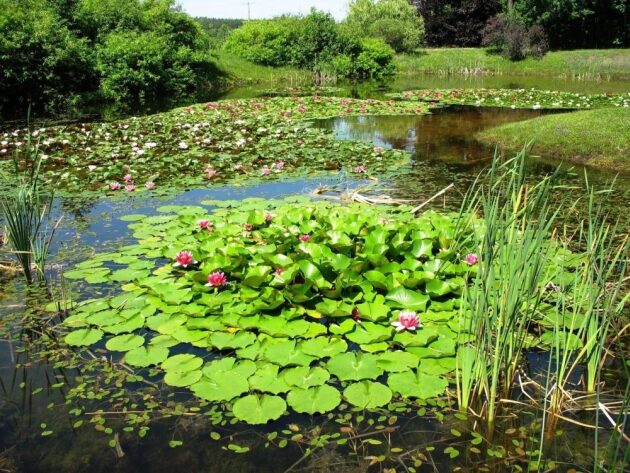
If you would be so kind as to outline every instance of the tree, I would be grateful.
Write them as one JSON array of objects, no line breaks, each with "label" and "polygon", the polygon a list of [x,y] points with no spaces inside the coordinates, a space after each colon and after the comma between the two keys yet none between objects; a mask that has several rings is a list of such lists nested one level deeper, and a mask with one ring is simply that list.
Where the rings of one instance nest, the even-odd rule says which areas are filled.
[{"label": "tree", "polygon": [[410,52],[420,47],[424,40],[424,22],[416,9],[406,0],[353,0],[350,4],[346,21],[349,27],[360,33],[365,37],[380,38],[398,52]]},{"label": "tree", "polygon": [[413,0],[414,4],[424,19],[426,31],[426,43],[431,46],[479,46],[481,42],[482,31],[488,20],[502,11],[502,3],[498,0]]},{"label": "tree", "polygon": [[522,18],[528,27],[537,24],[542,25],[548,34],[550,46],[554,48],[570,49],[575,48],[600,48],[630,46],[630,3],[626,0],[513,0],[514,12]]}]

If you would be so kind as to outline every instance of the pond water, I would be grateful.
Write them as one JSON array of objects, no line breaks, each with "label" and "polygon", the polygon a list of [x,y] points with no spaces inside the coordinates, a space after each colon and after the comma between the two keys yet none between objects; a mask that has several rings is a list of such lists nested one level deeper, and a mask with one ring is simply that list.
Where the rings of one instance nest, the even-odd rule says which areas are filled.
[{"label": "pond water", "polygon": [[[394,451],[401,464],[388,463],[389,467],[410,471],[404,466],[419,444],[439,446],[430,458],[416,459],[418,471],[514,471],[500,458],[481,458],[468,451],[456,459],[444,452],[445,445],[466,444],[457,433],[466,430],[466,422],[449,414],[445,421],[440,413],[447,403],[434,405],[438,416],[402,414],[397,418],[355,414],[351,440],[343,445],[318,448],[311,457],[303,457],[306,445],[290,442],[286,448],[266,447],[268,433],[280,431],[286,439],[299,434],[307,438],[315,432],[340,432],[336,419],[293,415],[257,429],[226,426],[219,431],[229,442],[215,442],[208,437],[208,420],[176,414],[154,423],[147,438],[125,438],[121,452],[109,447],[101,429],[74,429],[71,403],[66,404],[67,386],[82,382],[80,371],[31,364],[26,346],[15,343],[0,342],[0,472],[130,472],[134,471],[249,472],[327,471],[357,472],[382,469],[376,458]],[[543,112],[530,110],[480,109],[469,107],[450,107],[422,116],[370,116],[335,118],[315,123],[334,132],[339,139],[370,141],[379,146],[403,149],[414,155],[410,171],[380,183],[379,190],[392,196],[423,202],[453,182],[456,188],[431,204],[428,209],[456,209],[468,185],[494,152],[476,141],[473,134],[487,127],[538,116]],[[357,187],[370,182],[333,176],[319,179],[303,179],[245,186],[187,190],[168,198],[137,196],[124,201],[104,199],[56,199],[55,214],[66,214],[52,250],[54,264],[71,265],[95,253],[119,246],[131,237],[126,223],[118,219],[130,213],[154,214],[157,207],[168,204],[197,204],[204,199],[270,198],[307,193],[319,186]],[[531,87],[603,92],[627,91],[627,83],[565,81],[499,76],[483,76],[460,79],[429,77],[396,79],[387,91],[429,87]],[[564,463],[561,472],[574,466],[591,464],[592,431],[576,426],[565,426],[565,432],[549,442],[553,457]],[[517,409],[503,419],[494,444],[512,448],[517,439],[535,445],[539,414]],[[0,288],[0,324],[18,323],[10,316],[24,306],[24,289],[18,279],[4,279]],[[582,192],[584,169],[566,167],[559,176],[565,187],[556,194],[558,201],[574,201]],[[615,192],[609,196],[611,213],[626,220],[630,185],[628,178],[619,178]],[[553,157],[533,158],[530,165],[534,178],[555,169]],[[353,88],[351,95],[377,97],[384,91],[372,85]],[[588,171],[594,184],[602,186],[613,178],[611,174]],[[231,92],[226,97],[256,96],[263,91],[254,87]],[[534,371],[549,361],[538,353],[529,357]],[[94,399],[93,409],[107,411],[113,401]],[[248,447],[250,452],[237,454],[225,448],[229,443]],[[184,441],[178,448],[168,448],[169,441]],[[587,414],[579,419],[587,424],[594,420]],[[179,396],[169,398],[174,405]],[[29,336],[37,337],[37,328]],[[606,375],[618,378],[617,372]]]}]

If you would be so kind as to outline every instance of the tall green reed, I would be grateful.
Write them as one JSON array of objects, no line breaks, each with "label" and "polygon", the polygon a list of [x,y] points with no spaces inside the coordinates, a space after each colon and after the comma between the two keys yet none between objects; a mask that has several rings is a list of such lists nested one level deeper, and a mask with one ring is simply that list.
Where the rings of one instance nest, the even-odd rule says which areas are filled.
[{"label": "tall green reed", "polygon": [[4,222],[7,240],[11,253],[15,256],[28,284],[38,281],[45,281],[45,268],[52,241],[61,219],[49,226],[50,215],[53,199],[53,192],[47,192],[42,188],[40,174],[42,159],[37,143],[33,143],[32,134],[28,133],[22,152],[15,151],[13,158],[13,166],[12,175],[2,177],[7,182],[11,182],[12,188],[5,192],[0,198],[0,214]]},{"label": "tall green reed", "polygon": [[497,398],[510,397],[521,359],[521,353],[526,344],[530,322],[538,313],[543,293],[541,289],[547,275],[553,245],[549,237],[559,209],[552,209],[549,200],[553,176],[546,177],[534,185],[526,185],[525,150],[515,158],[501,164],[496,158],[487,175],[477,181],[465,197],[461,213],[463,225],[474,225],[468,216],[482,214],[485,224],[472,233],[476,236],[471,243],[476,247],[479,260],[476,273],[463,295],[462,314],[463,325],[461,331],[473,340],[468,350],[460,350],[458,371],[459,401],[462,408],[469,408],[474,399],[483,410],[489,426],[494,426],[497,413]]}]

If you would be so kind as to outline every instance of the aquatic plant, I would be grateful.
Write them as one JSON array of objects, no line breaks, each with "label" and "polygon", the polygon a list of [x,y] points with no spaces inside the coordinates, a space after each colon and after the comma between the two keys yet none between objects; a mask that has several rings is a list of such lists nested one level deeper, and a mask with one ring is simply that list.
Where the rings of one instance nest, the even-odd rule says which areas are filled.
[{"label": "aquatic plant", "polygon": [[[553,232],[559,212],[572,210],[551,206],[550,194],[554,180],[553,173],[533,184],[526,181],[525,163],[527,154],[526,150],[502,165],[496,160],[489,172],[471,188],[462,207],[462,225],[477,225],[465,216],[477,214],[484,216],[484,227],[470,234],[478,254],[466,256],[466,262],[476,269],[470,283],[464,289],[464,296],[460,311],[460,334],[467,342],[458,350],[457,361],[458,400],[461,408],[481,412],[492,431],[496,419],[499,399],[511,399],[525,349],[537,346],[551,351],[542,400],[545,420],[547,412],[553,416],[547,427],[552,431],[570,390],[571,377],[581,362],[587,365],[586,391],[595,391],[610,322],[624,306],[619,296],[626,267],[622,257],[629,249],[627,236],[618,246],[615,227],[602,223],[600,211],[593,211],[593,192],[590,196],[588,220],[575,232],[566,230],[563,239]],[[534,342],[534,334],[542,330],[539,340]],[[584,249],[584,253],[573,253],[574,248]]]},{"label": "aquatic plant", "polygon": [[388,94],[390,98],[407,101],[434,102],[450,105],[468,105],[482,107],[500,107],[542,109],[587,109],[605,107],[630,107],[630,93],[614,94],[589,94],[529,89],[434,89],[414,90]]},{"label": "aquatic plant", "polygon": [[[395,150],[375,151],[369,143],[339,141],[329,132],[313,127],[307,120],[343,115],[374,114],[420,114],[428,111],[428,105],[411,102],[366,100],[315,96],[250,100],[230,100],[177,109],[166,113],[108,123],[86,124],[36,129],[41,153],[47,156],[41,163],[40,177],[43,183],[63,193],[95,192],[112,196],[143,192],[164,193],[190,185],[201,186],[226,183],[285,178],[289,176],[331,172],[350,171],[359,165],[384,174],[405,166],[410,161],[407,153]],[[0,169],[9,162],[3,158],[15,152],[22,160],[23,146],[27,129],[0,134]],[[0,192],[11,187],[10,181],[0,183]]]},{"label": "aquatic plant", "polygon": [[[246,200],[242,202],[207,202],[218,207],[210,216],[203,207],[165,207],[166,216],[127,216],[138,242],[115,253],[99,255],[65,274],[69,278],[82,278],[89,282],[122,284],[123,292],[114,297],[82,302],[64,322],[74,330],[64,338],[69,345],[88,346],[105,342],[105,348],[122,351],[125,364],[138,368],[158,367],[167,385],[186,388],[201,400],[226,406],[239,420],[260,424],[279,417],[290,408],[299,413],[325,413],[337,408],[343,400],[359,408],[378,409],[397,399],[409,403],[444,395],[456,363],[460,297],[479,264],[471,266],[459,255],[456,240],[473,230],[457,228],[457,216],[427,212],[416,218],[407,206],[391,210],[313,202],[301,197],[283,201]],[[200,262],[184,271],[171,263],[184,247]],[[204,231],[197,222],[212,221],[212,231]]]},{"label": "aquatic plant", "polygon": [[32,143],[32,137],[30,133],[26,137],[26,141],[21,144],[21,153],[19,157],[17,151],[13,157],[13,167],[10,175],[5,175],[3,179],[11,179],[13,186],[8,194],[0,195],[0,213],[6,229],[7,242],[19,264],[27,282],[31,284],[37,279],[44,281],[46,262],[54,234],[60,222],[61,218],[49,229],[48,224],[53,195],[42,190],[40,183],[40,174],[42,159],[37,144]]}]

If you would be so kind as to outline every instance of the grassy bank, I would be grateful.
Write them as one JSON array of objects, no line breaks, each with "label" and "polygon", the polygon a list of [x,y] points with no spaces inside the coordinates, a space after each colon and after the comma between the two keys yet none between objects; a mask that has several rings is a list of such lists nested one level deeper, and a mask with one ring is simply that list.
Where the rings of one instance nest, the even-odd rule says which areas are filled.
[{"label": "grassy bank", "polygon": [[492,128],[482,132],[477,136],[482,142],[498,145],[502,148],[518,150],[528,141],[535,139],[532,152],[548,157],[564,159],[592,166],[623,172],[630,172],[630,108],[606,108],[601,109],[546,116]]},{"label": "grassy bank", "polygon": [[258,65],[232,54],[220,50],[217,54],[217,63],[220,68],[227,72],[233,85],[260,83],[267,83],[272,85],[278,83],[288,87],[299,85],[310,84],[312,81],[312,76],[310,72],[306,70],[289,67],[271,67]]},{"label": "grassy bank", "polygon": [[630,79],[630,49],[588,50],[562,51],[551,52],[539,60],[530,58],[520,61],[510,61],[497,54],[490,54],[482,48],[440,48],[436,49],[427,49],[416,55],[397,55],[396,62],[399,75],[410,75],[420,73],[447,74],[483,74],[530,75],[566,77],[588,80],[611,79]]}]

